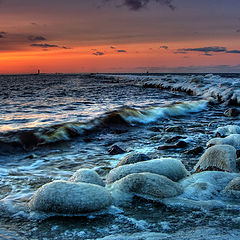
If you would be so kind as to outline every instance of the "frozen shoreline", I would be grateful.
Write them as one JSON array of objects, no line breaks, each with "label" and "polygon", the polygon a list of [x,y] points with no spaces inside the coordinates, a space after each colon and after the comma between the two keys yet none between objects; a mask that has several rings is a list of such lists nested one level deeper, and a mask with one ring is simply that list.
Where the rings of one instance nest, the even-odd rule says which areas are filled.
[{"label": "frozen shoreline", "polygon": [[139,75],[104,75],[110,78],[110,76],[117,80],[121,80],[122,79],[131,81],[132,84],[148,88],[156,88],[169,90],[174,91],[184,92],[191,95],[195,95],[204,99],[210,100],[211,98],[221,103],[233,105],[240,106],[240,85],[239,78],[224,78],[218,75],[209,74],[205,75],[194,75],[190,76],[186,75],[177,75],[177,74],[161,76],[147,75]]}]

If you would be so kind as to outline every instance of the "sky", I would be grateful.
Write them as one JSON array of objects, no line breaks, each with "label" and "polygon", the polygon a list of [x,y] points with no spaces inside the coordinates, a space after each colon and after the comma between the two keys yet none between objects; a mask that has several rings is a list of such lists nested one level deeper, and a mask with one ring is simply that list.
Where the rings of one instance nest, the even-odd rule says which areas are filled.
[{"label": "sky", "polygon": [[0,0],[0,74],[35,73],[38,69],[46,73],[71,73],[94,72],[176,72],[240,72],[240,0],[235,0]]}]

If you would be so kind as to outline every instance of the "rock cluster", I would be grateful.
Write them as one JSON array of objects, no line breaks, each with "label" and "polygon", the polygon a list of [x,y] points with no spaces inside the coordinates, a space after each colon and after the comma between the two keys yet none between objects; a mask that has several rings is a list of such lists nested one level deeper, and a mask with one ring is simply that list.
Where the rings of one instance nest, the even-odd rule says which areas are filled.
[{"label": "rock cluster", "polygon": [[208,142],[206,151],[203,153],[195,167],[192,176],[187,170],[181,161],[173,158],[163,158],[150,160],[148,156],[142,153],[133,153],[128,155],[120,161],[118,165],[109,172],[106,177],[106,187],[103,180],[94,170],[88,169],[80,169],[67,181],[54,181],[44,185],[37,190],[28,204],[31,210],[50,213],[69,214],[74,214],[99,211],[108,207],[112,204],[119,205],[131,202],[135,196],[160,202],[167,205],[182,206],[188,205],[201,208],[203,206],[211,207],[210,199],[213,203],[212,206],[222,206],[219,199],[239,199],[240,195],[240,177],[236,162],[237,162],[236,153],[240,146],[240,134],[236,133],[238,127],[229,125],[224,128],[218,128],[217,132],[225,138],[213,138]]}]

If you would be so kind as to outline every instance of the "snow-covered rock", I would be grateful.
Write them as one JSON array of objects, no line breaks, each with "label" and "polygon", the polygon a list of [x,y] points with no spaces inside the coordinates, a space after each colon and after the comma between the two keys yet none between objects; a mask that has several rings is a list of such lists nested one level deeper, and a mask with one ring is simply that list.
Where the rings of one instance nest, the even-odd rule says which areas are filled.
[{"label": "snow-covered rock", "polygon": [[161,175],[150,173],[134,173],[127,176],[113,183],[110,187],[111,192],[115,202],[120,202],[127,199],[131,199],[134,195],[149,199],[156,198],[158,199],[174,197],[183,193],[183,189],[179,183],[174,182],[166,177]]},{"label": "snow-covered rock", "polygon": [[189,174],[184,165],[178,160],[170,158],[161,158],[163,159],[158,159],[141,162],[120,166],[111,170],[107,176],[106,180],[108,184],[116,181],[130,174],[135,173],[139,173],[146,172],[153,173],[161,175],[163,175],[174,181],[177,181],[185,177]]},{"label": "snow-covered rock", "polygon": [[218,127],[216,131],[215,132],[215,136],[218,137],[224,137],[228,136],[232,134],[240,134],[240,127],[236,125],[229,125],[222,127]]},{"label": "snow-covered rock", "polygon": [[70,181],[75,182],[82,182],[94,184],[98,185],[103,186],[105,185],[103,181],[99,175],[98,176],[97,172],[91,169],[78,169],[70,179]]},{"label": "snow-covered rock", "polygon": [[207,143],[207,147],[210,147],[216,145],[230,145],[234,147],[235,147],[236,150],[239,150],[240,148],[240,134],[232,134],[224,138],[214,138],[208,141]]},{"label": "snow-covered rock", "polygon": [[236,165],[236,149],[233,147],[229,145],[216,145],[207,149],[201,157],[197,164],[194,166],[196,172],[198,172],[210,170],[217,170],[231,172],[237,172]]},{"label": "snow-covered rock", "polygon": [[90,212],[97,211],[110,206],[112,202],[112,198],[109,192],[103,187],[94,184],[82,183],[78,183],[66,181],[62,181],[54,181],[50,183],[44,185],[36,191],[34,195],[28,204],[31,210],[36,211],[49,212],[67,214],[73,214]]}]

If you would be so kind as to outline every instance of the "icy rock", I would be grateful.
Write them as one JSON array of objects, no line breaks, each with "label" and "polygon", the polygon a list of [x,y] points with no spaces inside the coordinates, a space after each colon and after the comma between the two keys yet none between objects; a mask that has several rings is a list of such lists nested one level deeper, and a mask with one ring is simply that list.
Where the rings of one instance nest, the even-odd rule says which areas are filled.
[{"label": "icy rock", "polygon": [[85,183],[78,183],[66,181],[62,181],[54,181],[50,183],[44,185],[36,191],[31,200],[28,204],[31,210],[35,211],[50,212],[66,214],[73,214],[90,212],[97,211],[110,206],[112,202],[112,198],[109,192],[103,187],[97,185]]},{"label": "icy rock", "polygon": [[224,189],[229,182],[239,174],[235,173],[221,172],[215,171],[204,171],[206,172],[197,173],[190,176],[184,179],[179,182],[182,186],[184,189],[184,193],[179,197],[181,197],[194,200],[208,200],[213,199],[219,196],[221,191],[224,190]]},{"label": "icy rock", "polygon": [[230,145],[234,147],[238,150],[240,149],[240,134],[232,134],[224,138],[214,138],[209,141],[208,140],[207,147],[208,147],[216,145]]},{"label": "icy rock", "polygon": [[105,185],[103,181],[99,175],[94,170],[90,169],[78,169],[70,179],[70,181],[75,182],[82,182],[94,184],[102,186],[106,186]]},{"label": "icy rock", "polygon": [[230,181],[224,190],[224,193],[228,196],[232,198],[238,198],[239,200],[240,196],[240,176],[239,176],[235,178],[231,181]]},{"label": "icy rock", "polygon": [[116,202],[125,197],[124,194],[132,194],[132,198],[135,195],[140,196],[147,199],[156,198],[162,199],[163,198],[167,198],[174,197],[183,193],[183,190],[180,184],[176,183],[164,176],[156,174],[150,173],[134,173],[127,176],[113,183],[110,188],[112,193],[112,195]]},{"label": "icy rock", "polygon": [[186,169],[184,165],[178,160],[170,158],[161,158],[163,159],[158,159],[141,162],[120,166],[111,170],[107,176],[106,180],[108,184],[116,181],[130,174],[135,173],[139,173],[146,172],[153,173],[166,176],[167,177],[174,181],[177,181],[189,175],[189,173]]},{"label": "icy rock", "polygon": [[207,149],[198,162],[194,168],[196,173],[197,172],[198,172],[210,170],[224,171],[231,172],[237,172],[236,165],[236,149],[233,147],[229,145],[216,145]]},{"label": "icy rock", "polygon": [[240,134],[240,127],[236,125],[229,125],[222,127],[218,127],[216,131],[215,132],[215,136],[218,137],[224,137],[228,136],[232,134]]},{"label": "icy rock", "polygon": [[150,159],[146,154],[140,153],[132,153],[130,154],[129,154],[120,161],[116,167],[128,164],[133,164],[139,162],[150,160]]}]

